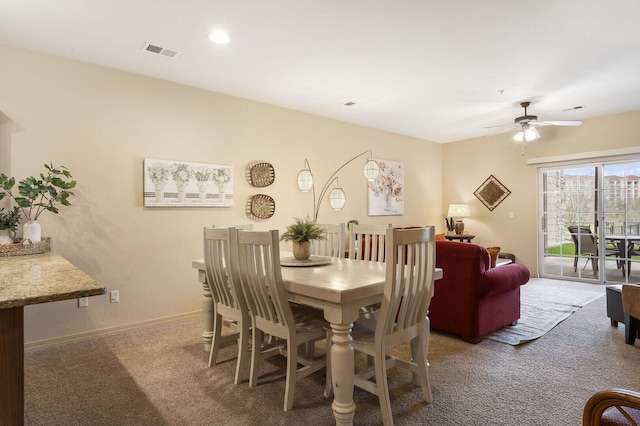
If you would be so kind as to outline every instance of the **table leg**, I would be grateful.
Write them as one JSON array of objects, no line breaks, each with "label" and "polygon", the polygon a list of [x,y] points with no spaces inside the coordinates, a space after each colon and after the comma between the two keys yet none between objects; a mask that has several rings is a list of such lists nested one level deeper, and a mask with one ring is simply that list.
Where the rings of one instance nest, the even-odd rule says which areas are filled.
[{"label": "table leg", "polygon": [[352,425],[355,414],[356,405],[353,400],[354,376],[354,352],[351,333],[352,329],[352,323],[342,324],[331,323],[333,335],[330,355],[331,357],[332,380],[334,396],[332,407],[336,421],[336,425]]},{"label": "table leg", "polygon": [[213,334],[214,312],[212,295],[208,284],[206,280],[206,275],[203,271],[199,271],[199,280],[202,284],[203,288],[202,315],[203,323],[203,331],[202,335],[204,343],[204,351],[210,352],[212,343]]},{"label": "table leg", "polygon": [[24,421],[24,327],[23,306],[5,309],[0,309],[0,424],[15,425],[22,425]]}]

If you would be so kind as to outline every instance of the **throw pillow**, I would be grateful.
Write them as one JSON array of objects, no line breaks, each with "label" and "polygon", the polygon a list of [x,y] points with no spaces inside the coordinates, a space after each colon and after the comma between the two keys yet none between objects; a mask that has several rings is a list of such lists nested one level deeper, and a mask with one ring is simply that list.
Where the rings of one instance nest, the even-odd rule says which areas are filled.
[{"label": "throw pillow", "polygon": [[435,234],[435,240],[445,240],[445,234],[443,233],[439,233]]},{"label": "throw pillow", "polygon": [[492,268],[496,266],[496,262],[500,251],[500,247],[488,247],[485,249],[489,252],[491,260],[491,266]]}]

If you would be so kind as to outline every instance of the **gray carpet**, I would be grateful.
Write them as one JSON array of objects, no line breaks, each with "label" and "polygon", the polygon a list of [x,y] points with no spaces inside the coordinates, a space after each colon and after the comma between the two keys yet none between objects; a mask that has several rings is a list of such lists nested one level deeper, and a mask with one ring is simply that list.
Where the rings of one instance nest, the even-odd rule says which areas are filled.
[{"label": "gray carpet", "polygon": [[[246,382],[234,387],[235,347],[225,348],[221,354],[222,362],[210,370],[206,365],[207,355],[202,348],[200,319],[187,319],[98,339],[30,352],[25,357],[25,425],[333,425],[330,401],[322,396],[324,376],[319,372],[301,381],[297,387],[294,410],[288,413],[282,411],[284,389],[283,362],[266,363],[258,388],[249,389]],[[612,328],[606,315],[604,295],[579,310],[543,336],[526,344],[513,346],[486,339],[477,345],[469,344],[454,336],[432,332],[429,353],[434,401],[430,406],[421,401],[421,391],[410,383],[410,374],[400,370],[391,370],[390,381],[393,412],[396,425],[580,425],[583,405],[595,391],[614,387],[640,389],[640,377],[636,374],[640,353],[640,347],[624,345],[624,327]],[[379,424],[381,420],[376,397],[357,389],[354,395],[357,407],[354,425]]]},{"label": "gray carpet", "polygon": [[529,283],[521,287],[521,317],[515,326],[508,326],[487,335],[486,338],[513,345],[518,345],[536,339],[545,334],[580,308],[600,297],[604,294],[603,286],[587,285],[580,283],[537,278],[532,278]]}]

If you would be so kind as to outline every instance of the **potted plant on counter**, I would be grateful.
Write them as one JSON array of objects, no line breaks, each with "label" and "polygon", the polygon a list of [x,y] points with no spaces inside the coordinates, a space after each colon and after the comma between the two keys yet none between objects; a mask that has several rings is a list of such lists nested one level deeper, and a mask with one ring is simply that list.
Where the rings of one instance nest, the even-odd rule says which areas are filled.
[{"label": "potted plant on counter", "polygon": [[308,217],[304,219],[296,218],[295,219],[294,223],[288,226],[285,233],[281,237],[281,241],[291,241],[293,244],[293,254],[295,259],[300,260],[305,260],[309,258],[311,253],[310,248],[311,241],[324,239],[324,229]]},{"label": "potted plant on counter", "polygon": [[14,207],[13,211],[10,211],[4,214],[4,208],[0,208],[0,245],[9,245],[14,243],[16,235],[16,231],[21,219],[20,215],[20,211],[18,207]]},{"label": "potted plant on counter", "polygon": [[14,200],[26,220],[23,226],[23,241],[39,242],[41,238],[41,229],[37,219],[46,210],[58,215],[58,205],[70,206],[69,197],[75,194],[69,190],[77,186],[66,166],[56,167],[51,163],[44,165],[47,173],[41,173],[39,180],[31,175],[18,183],[18,196],[14,195],[12,191],[16,183],[15,178],[0,174],[0,201],[7,195]]}]

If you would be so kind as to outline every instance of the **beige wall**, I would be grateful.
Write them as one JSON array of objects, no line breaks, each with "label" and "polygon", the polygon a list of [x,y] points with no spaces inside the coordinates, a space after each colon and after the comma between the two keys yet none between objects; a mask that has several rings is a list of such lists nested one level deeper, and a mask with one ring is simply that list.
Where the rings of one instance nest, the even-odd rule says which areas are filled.
[{"label": "beige wall", "polygon": [[[512,140],[513,133],[498,134],[492,137],[472,139],[443,145],[443,206],[445,210],[450,203],[469,203],[472,217],[465,220],[465,230],[476,235],[474,243],[489,246],[500,246],[503,251],[515,254],[518,262],[526,264],[533,274],[537,274],[537,232],[539,221],[537,210],[537,171],[539,167],[547,167],[551,164],[527,165],[527,160],[541,157],[560,156],[633,147],[640,146],[640,110],[616,115],[586,120],[581,127],[545,127],[540,129],[541,139],[529,144],[522,157],[520,144]],[[510,195],[491,212],[472,193],[492,174],[511,191]],[[513,211],[513,218],[508,217]]]},{"label": "beige wall", "polygon": [[[39,173],[45,161],[67,166],[79,183],[70,208],[63,208],[59,215],[47,214],[41,216],[43,235],[52,237],[54,250],[103,283],[110,290],[120,290],[120,304],[109,304],[106,296],[90,298],[89,308],[77,308],[76,300],[30,306],[25,309],[25,338],[28,343],[200,311],[202,290],[190,260],[202,257],[201,234],[204,225],[248,223],[244,210],[247,197],[262,191],[276,199],[276,214],[272,219],[256,224],[256,230],[282,229],[295,218],[313,213],[311,195],[299,193],[294,180],[306,157],[321,185],[346,159],[371,148],[375,157],[405,162],[406,215],[389,217],[367,217],[366,182],[362,176],[363,160],[352,163],[340,172],[340,183],[348,196],[345,210],[334,213],[324,201],[319,218],[319,222],[346,222],[354,217],[365,223],[392,223],[398,226],[435,224],[442,229],[442,145],[380,131],[105,68],[0,45],[0,172],[20,178]],[[212,208],[144,209],[142,203],[143,158],[228,164],[234,167],[234,208]],[[244,178],[245,165],[257,160],[272,162],[277,173],[274,185],[262,189],[252,188]]]}]

